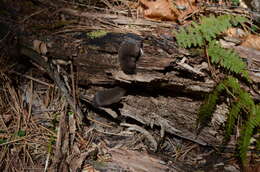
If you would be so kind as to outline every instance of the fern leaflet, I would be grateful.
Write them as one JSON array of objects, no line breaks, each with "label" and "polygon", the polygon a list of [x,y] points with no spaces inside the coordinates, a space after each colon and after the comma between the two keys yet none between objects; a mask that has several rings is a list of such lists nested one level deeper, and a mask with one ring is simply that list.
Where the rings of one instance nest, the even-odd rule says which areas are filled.
[{"label": "fern leaflet", "polygon": [[239,147],[239,151],[240,155],[243,165],[247,164],[247,158],[246,158],[249,145],[250,145],[250,140],[253,134],[253,130],[257,127],[260,127],[260,107],[259,105],[255,105],[254,107],[253,105],[252,111],[251,111],[249,119],[243,127],[243,128],[240,139]]},{"label": "fern leaflet", "polygon": [[224,92],[228,94],[233,98],[233,102],[230,109],[228,114],[228,118],[226,122],[226,126],[225,141],[227,141],[232,133],[233,130],[236,123],[236,119],[237,119],[240,113],[244,112],[244,114],[248,114],[246,117],[246,122],[244,122],[242,127],[240,140],[239,143],[239,154],[243,164],[245,165],[247,163],[247,159],[246,159],[248,148],[250,144],[250,140],[256,127],[260,127],[260,105],[255,105],[253,100],[250,94],[241,89],[237,79],[233,77],[228,77],[227,79],[220,83],[218,85],[214,90],[208,97],[205,102],[200,108],[199,113],[199,122],[202,123],[208,122],[211,118],[215,109],[218,99],[219,95]]},{"label": "fern leaflet", "polygon": [[249,75],[246,69],[246,65],[241,59],[234,51],[225,49],[221,47],[218,43],[212,41],[212,42],[209,43],[208,52],[208,54],[211,58],[211,62],[216,64],[220,64],[220,65],[228,70],[240,75],[245,78],[249,81]]},{"label": "fern leaflet", "polygon": [[178,33],[174,33],[176,34],[177,43],[181,46],[185,48],[188,48],[192,46],[198,46],[200,47],[205,44],[205,41],[210,42],[216,38],[219,34],[223,32],[229,28],[233,25],[243,24],[247,21],[248,21],[245,17],[239,16],[223,15],[216,17],[212,15],[208,17],[202,17],[201,20],[201,24],[197,24],[194,22],[189,26],[185,29],[182,28]]}]

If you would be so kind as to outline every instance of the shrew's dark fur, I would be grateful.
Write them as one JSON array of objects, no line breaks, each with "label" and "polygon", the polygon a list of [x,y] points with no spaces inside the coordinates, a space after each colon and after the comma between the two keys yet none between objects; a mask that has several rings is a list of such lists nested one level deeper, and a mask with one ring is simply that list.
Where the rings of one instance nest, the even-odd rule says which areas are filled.
[{"label": "shrew's dark fur", "polygon": [[93,99],[93,102],[94,106],[98,107],[103,106],[108,106],[115,103],[118,103],[125,94],[126,92],[126,90],[120,87],[116,87],[114,88],[108,89],[101,91],[97,92]]},{"label": "shrew's dark fur", "polygon": [[136,72],[136,63],[141,55],[141,52],[142,42],[131,38],[127,38],[126,40],[121,43],[118,53],[120,66],[123,72],[127,74],[135,74]]}]

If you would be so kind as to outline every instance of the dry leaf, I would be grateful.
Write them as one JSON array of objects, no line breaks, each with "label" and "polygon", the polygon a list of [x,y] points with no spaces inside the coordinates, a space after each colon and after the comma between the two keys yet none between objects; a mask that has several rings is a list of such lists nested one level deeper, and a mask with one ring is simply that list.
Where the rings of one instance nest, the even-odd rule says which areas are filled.
[{"label": "dry leaf", "polygon": [[196,5],[196,0],[176,0],[175,3],[175,8],[179,11],[178,14],[178,20],[181,21],[184,19],[190,14],[195,13],[193,12],[197,11],[198,7]]},{"label": "dry leaf", "polygon": [[39,54],[46,55],[47,51],[48,53],[47,47],[45,43],[39,40],[34,40],[33,42],[33,46],[34,50],[38,52]]},{"label": "dry leaf", "polygon": [[241,29],[240,28],[236,28],[232,27],[233,28],[230,28],[224,32],[224,35],[235,38],[243,38],[249,34],[247,33]]},{"label": "dry leaf", "polygon": [[177,18],[177,11],[174,11],[172,7],[171,1],[169,0],[157,0],[153,1],[147,0],[140,0],[141,6],[143,8],[143,12],[144,16],[151,19],[160,20],[166,20],[175,21]]},{"label": "dry leaf", "polygon": [[241,46],[247,47],[249,48],[253,48],[257,50],[260,50],[260,37],[259,35],[255,35],[252,34],[248,35],[242,43]]},{"label": "dry leaf", "polygon": [[234,38],[238,38],[242,41],[241,46],[247,47],[248,48],[252,48],[258,50],[260,50],[260,36],[258,35],[249,34],[242,30],[243,29],[237,28],[232,28],[228,29],[228,30],[224,32],[224,35]]},{"label": "dry leaf", "polygon": [[146,18],[148,18],[158,20],[164,20],[175,21],[180,20],[184,18],[189,14],[193,13],[197,8],[195,5],[195,0],[178,0],[174,2],[174,5],[171,0],[140,0],[141,7],[142,7],[141,11]]}]

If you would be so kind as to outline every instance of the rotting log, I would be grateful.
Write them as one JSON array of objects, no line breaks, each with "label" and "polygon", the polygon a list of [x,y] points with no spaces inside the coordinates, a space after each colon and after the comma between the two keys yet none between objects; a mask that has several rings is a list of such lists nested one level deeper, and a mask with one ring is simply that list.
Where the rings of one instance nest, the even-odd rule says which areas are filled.
[{"label": "rotting log", "polygon": [[[176,55],[172,56],[160,50],[156,46],[144,43],[144,53],[137,65],[137,74],[133,75],[125,75],[120,69],[116,50],[119,45],[115,44],[110,51],[103,45],[93,44],[87,42],[85,46],[87,47],[87,53],[74,59],[74,62],[77,67],[79,82],[82,86],[93,86],[108,87],[121,86],[127,89],[127,94],[122,101],[123,106],[119,110],[119,114],[114,112],[109,108],[100,108],[105,112],[114,118],[121,116],[132,119],[146,126],[160,126],[162,138],[165,132],[181,138],[186,139],[204,146],[212,145],[213,147],[221,143],[218,139],[207,130],[203,131],[197,136],[195,129],[196,129],[197,110],[200,105],[204,95],[210,92],[215,87],[215,82],[209,79],[205,76],[199,76],[188,69],[182,68],[175,71],[173,64],[176,64]],[[91,104],[95,91],[89,89],[86,94],[81,96],[82,100]],[[160,53],[155,53],[157,48]],[[180,54],[181,58],[185,54]]]}]

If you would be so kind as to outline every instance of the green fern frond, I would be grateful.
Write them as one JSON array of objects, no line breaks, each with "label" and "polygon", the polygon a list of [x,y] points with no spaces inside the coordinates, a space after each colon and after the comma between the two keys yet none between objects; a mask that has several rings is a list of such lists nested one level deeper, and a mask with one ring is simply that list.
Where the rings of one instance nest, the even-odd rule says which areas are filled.
[{"label": "green fern frond", "polygon": [[225,137],[225,141],[227,141],[232,133],[233,130],[236,124],[236,120],[240,113],[244,112],[248,116],[245,116],[241,131],[241,135],[238,146],[239,150],[239,156],[244,166],[247,162],[247,153],[251,138],[252,138],[255,128],[260,127],[260,105],[255,105],[254,101],[250,94],[245,91],[241,88],[237,79],[233,77],[228,77],[227,79],[218,84],[211,94],[210,93],[208,97],[204,103],[200,108],[199,113],[199,119],[198,117],[200,123],[204,123],[210,120],[217,104],[218,98],[221,93],[225,92],[231,96],[233,102],[230,109],[228,114],[228,118],[225,125],[226,129]]},{"label": "green fern frond", "polygon": [[226,132],[225,133],[225,141],[229,140],[230,137],[233,132],[233,131],[237,117],[238,117],[239,113],[241,110],[241,105],[238,101],[238,103],[234,103],[231,105],[231,109],[229,111],[228,116],[225,127]]},{"label": "green fern frond", "polygon": [[256,142],[256,150],[259,151],[260,151],[260,138],[258,138],[258,140]]},{"label": "green fern frond", "polygon": [[235,120],[236,120],[238,116],[240,111],[243,109],[244,112],[248,114],[248,118],[242,128],[240,140],[239,145],[239,153],[241,160],[244,165],[247,163],[247,156],[246,154],[248,150],[248,146],[250,145],[250,140],[253,134],[253,132],[256,127],[260,127],[260,107],[259,105],[255,105],[253,100],[250,94],[246,92],[240,87],[238,82],[237,79],[233,78],[234,77],[229,77],[228,79],[223,82],[227,90],[231,93],[236,97],[235,103],[233,103],[229,112],[228,119],[226,122],[226,127],[225,140],[229,139],[230,136],[235,125]]},{"label": "green fern frond", "polygon": [[221,47],[215,40],[218,35],[234,25],[242,24],[248,21],[247,18],[241,16],[223,15],[216,17],[212,15],[208,17],[201,17],[201,24],[196,24],[198,23],[192,22],[189,26],[185,28],[181,28],[179,32],[175,32],[176,38],[178,45],[185,48],[189,48],[193,46],[197,47],[208,46],[208,54],[211,58],[211,63],[217,64],[234,73],[240,75],[244,78],[250,83],[249,75],[246,69],[246,65],[240,58],[238,54],[231,50],[226,49]]},{"label": "green fern frond", "polygon": [[202,17],[201,20],[201,24],[197,24],[194,22],[189,26],[185,29],[182,28],[178,33],[176,33],[175,32],[178,45],[185,48],[188,48],[192,46],[198,46],[200,47],[205,44],[205,41],[211,42],[213,40],[221,33],[228,29],[229,28],[233,25],[243,24],[244,23],[249,20],[244,17],[241,16],[223,15],[216,17],[212,15],[208,17]]},{"label": "green fern frond", "polygon": [[242,88],[241,90],[239,83],[237,79],[233,77],[228,77],[227,79],[223,81],[223,85],[224,83],[226,90],[228,87],[230,91],[231,89],[232,94],[236,94],[235,93],[238,95],[242,92]]},{"label": "green fern frond", "polygon": [[200,106],[199,113],[198,124],[203,124],[203,126],[211,119],[216,106],[219,93],[218,91],[214,90],[213,93],[209,94],[204,103],[204,104]]},{"label": "green fern frond", "polygon": [[254,110],[252,114],[253,114],[252,120],[249,121],[249,125],[254,128],[256,127],[260,127],[260,105],[255,105],[255,106]]},{"label": "green fern frond", "polygon": [[254,103],[254,102],[250,94],[244,91],[242,91],[239,95],[239,101],[243,104],[245,109],[247,109],[247,111],[252,111],[253,106],[255,106]]},{"label": "green fern frond", "polygon": [[241,134],[239,145],[239,152],[241,160],[243,164],[243,165],[247,164],[247,154],[248,148],[250,144],[250,140],[253,134],[253,130],[257,127],[260,127],[260,108],[259,104],[257,107],[255,104],[255,107],[254,105],[250,114],[250,118],[249,119],[243,127]]},{"label": "green fern frond", "polygon": [[234,103],[232,103],[231,108],[228,114],[228,118],[226,122],[226,127],[225,140],[228,140],[232,132],[235,125],[235,121],[237,118],[239,114],[239,113],[242,109],[247,112],[250,112],[253,108],[255,106],[252,98],[250,94],[241,89],[237,79],[232,77],[230,77],[224,81],[223,84],[225,85],[226,91],[230,94],[231,94],[236,97],[236,99]]},{"label": "green fern frond", "polygon": [[244,165],[247,164],[247,155],[248,147],[250,144],[250,140],[253,133],[253,128],[249,126],[248,121],[243,128],[241,134],[241,139],[239,143],[239,155],[241,160]]},{"label": "green fern frond", "polygon": [[[257,130],[256,134],[257,132],[256,141],[256,150],[259,151],[260,151],[260,126],[259,128],[258,126]],[[259,109],[260,109],[260,108],[259,107]]]},{"label": "green fern frond", "polygon": [[224,80],[223,84],[226,86],[226,90],[229,90],[233,95],[234,96],[239,99],[236,101],[239,101],[243,106],[243,108],[249,110],[247,111],[251,111],[251,108],[255,105],[253,100],[250,94],[246,92],[241,88],[237,79],[233,77],[228,77],[228,79]]},{"label": "green fern frond", "polygon": [[230,20],[233,26],[237,26],[238,24],[242,24],[241,25],[249,21],[248,20],[248,19],[242,16],[232,16],[231,20]]},{"label": "green fern frond", "polygon": [[241,59],[238,54],[231,50],[226,50],[228,49],[223,48],[217,43],[213,41],[209,43],[208,50],[208,54],[211,58],[211,62],[215,64],[218,64],[228,70],[235,73],[235,74],[239,74],[243,77],[247,79],[249,82],[249,75],[246,69],[246,65]]},{"label": "green fern frond", "polygon": [[200,106],[199,112],[198,124],[203,124],[203,127],[210,119],[211,121],[212,116],[216,106],[218,98],[221,93],[224,89],[225,88],[223,84],[221,82],[220,84],[216,86],[216,87],[211,94],[209,94],[207,98],[205,100],[203,104],[203,105]]}]

